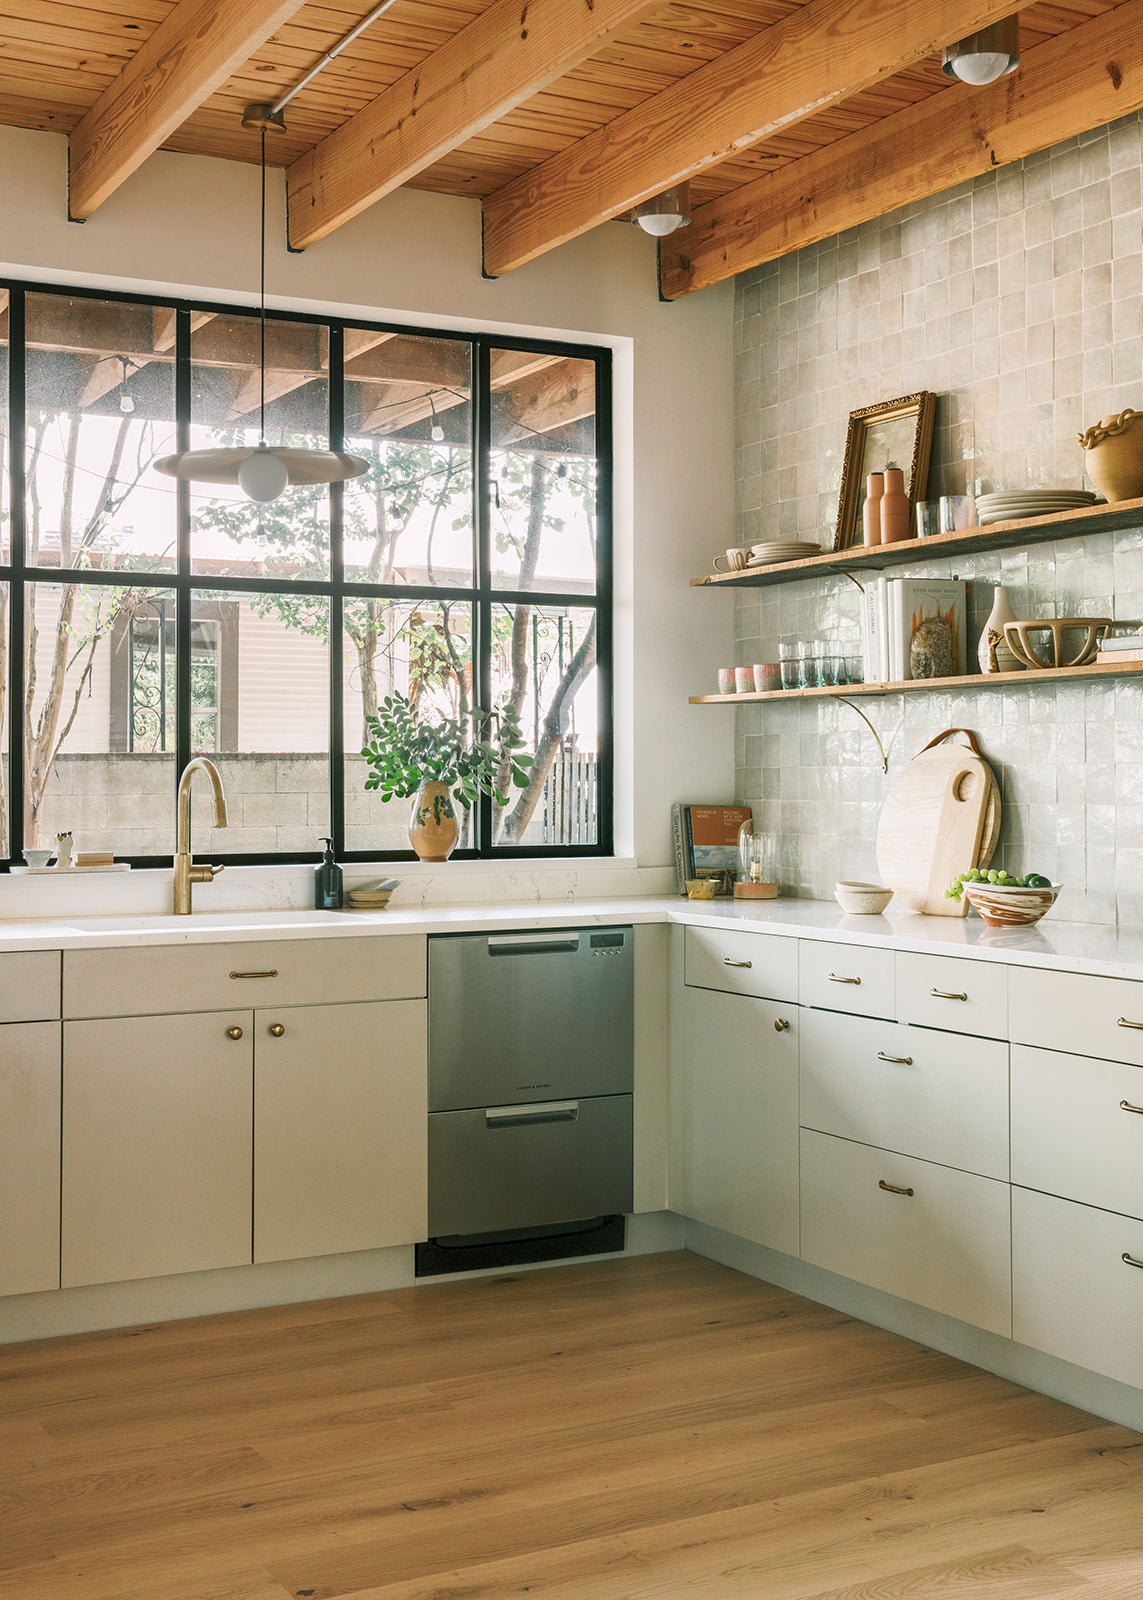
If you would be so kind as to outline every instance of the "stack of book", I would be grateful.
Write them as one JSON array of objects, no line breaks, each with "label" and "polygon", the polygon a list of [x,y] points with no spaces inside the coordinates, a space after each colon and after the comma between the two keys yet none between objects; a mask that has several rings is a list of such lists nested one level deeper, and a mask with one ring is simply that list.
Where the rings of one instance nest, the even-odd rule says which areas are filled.
[{"label": "stack of book", "polygon": [[1143,661],[1143,633],[1136,631],[1128,634],[1109,636],[1100,641],[1096,659],[1099,664],[1124,664],[1131,662]]},{"label": "stack of book", "polygon": [[912,664],[914,635],[924,622],[937,618],[949,626],[949,677],[967,673],[966,581],[957,579],[907,578],[887,579],[882,575],[859,574],[864,587],[861,614],[865,682],[905,682],[914,676]]},{"label": "stack of book", "polygon": [[677,890],[685,895],[687,880],[713,878],[718,880],[717,895],[732,895],[739,864],[739,833],[742,826],[753,819],[750,806],[720,806],[675,804],[671,809]]}]

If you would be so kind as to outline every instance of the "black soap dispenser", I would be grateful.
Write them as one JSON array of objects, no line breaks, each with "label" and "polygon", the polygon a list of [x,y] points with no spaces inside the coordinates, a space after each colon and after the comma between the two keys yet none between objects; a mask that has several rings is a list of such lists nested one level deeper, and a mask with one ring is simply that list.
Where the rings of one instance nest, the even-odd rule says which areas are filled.
[{"label": "black soap dispenser", "polygon": [[314,904],[316,909],[331,910],[341,909],[343,905],[343,870],[334,860],[332,839],[326,838],[324,842],[326,847],[321,864],[315,870]]}]

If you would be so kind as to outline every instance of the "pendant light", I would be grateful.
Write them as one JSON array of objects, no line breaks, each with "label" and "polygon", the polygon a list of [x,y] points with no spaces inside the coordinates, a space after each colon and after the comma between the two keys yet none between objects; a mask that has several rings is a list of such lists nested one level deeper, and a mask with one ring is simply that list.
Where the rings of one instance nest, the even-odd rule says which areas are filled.
[{"label": "pendant light", "polygon": [[644,201],[631,210],[631,221],[655,237],[665,237],[680,228],[690,224],[689,183],[685,181]]},{"label": "pendant light", "polygon": [[942,56],[942,71],[946,76],[955,77],[970,85],[981,86],[991,83],[1019,67],[1019,15],[1015,14],[990,25],[944,49]]},{"label": "pendant light", "polygon": [[290,485],[332,483],[355,478],[369,470],[367,459],[342,451],[269,446],[265,439],[266,332],[265,293],[266,261],[266,165],[265,142],[267,127],[284,132],[285,124],[280,111],[270,106],[251,105],[243,113],[243,127],[258,127],[261,139],[260,288],[259,312],[260,366],[259,440],[256,446],[185,451],[155,460],[155,470],[167,476],[198,482],[237,485],[252,501],[272,502]]}]

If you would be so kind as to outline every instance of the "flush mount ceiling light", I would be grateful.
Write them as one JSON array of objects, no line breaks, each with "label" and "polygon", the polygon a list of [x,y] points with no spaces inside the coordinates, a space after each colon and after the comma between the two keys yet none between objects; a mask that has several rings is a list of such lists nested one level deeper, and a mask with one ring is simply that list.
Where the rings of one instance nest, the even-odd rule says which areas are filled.
[{"label": "flush mount ceiling light", "polygon": [[690,224],[689,183],[683,182],[637,205],[631,212],[631,221],[654,237],[665,237],[680,228]]},{"label": "flush mount ceiling light", "polygon": [[1018,13],[995,23],[944,49],[942,57],[942,72],[974,86],[986,85],[1015,70],[1019,64],[1019,18]]},{"label": "flush mount ceiling light", "polygon": [[242,126],[259,129],[261,137],[260,290],[259,312],[260,360],[259,440],[256,446],[186,451],[155,460],[155,471],[177,479],[239,486],[250,499],[264,503],[278,498],[288,486],[339,482],[360,476],[370,468],[367,459],[344,452],[270,446],[265,439],[265,404],[266,364],[265,353],[266,181],[265,131],[285,131],[285,124],[279,106],[253,105],[244,109]]}]

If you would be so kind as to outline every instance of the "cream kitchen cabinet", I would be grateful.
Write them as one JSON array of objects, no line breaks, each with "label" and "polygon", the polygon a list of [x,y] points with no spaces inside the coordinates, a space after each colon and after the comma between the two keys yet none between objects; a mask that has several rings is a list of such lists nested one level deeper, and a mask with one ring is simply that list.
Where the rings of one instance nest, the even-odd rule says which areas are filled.
[{"label": "cream kitchen cabinet", "polygon": [[[56,1021],[0,1024],[0,1294],[20,1294],[59,1287],[60,1065],[60,1023]],[[0,970],[11,958],[0,958]],[[58,958],[56,989],[58,1008]]]},{"label": "cream kitchen cabinet", "polygon": [[95,1019],[64,1022],[61,1259],[61,1283],[66,1287],[246,1264],[251,1260],[252,1096],[252,1031],[249,1011]]},{"label": "cream kitchen cabinet", "polygon": [[254,1261],[262,1262],[412,1243],[427,1237],[427,1021],[424,1001],[410,1000],[258,1010],[254,1020]]},{"label": "cream kitchen cabinet", "polygon": [[804,1005],[888,1019],[895,1017],[895,952],[880,948],[801,939],[799,943],[799,998]]}]

